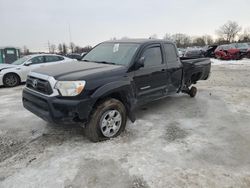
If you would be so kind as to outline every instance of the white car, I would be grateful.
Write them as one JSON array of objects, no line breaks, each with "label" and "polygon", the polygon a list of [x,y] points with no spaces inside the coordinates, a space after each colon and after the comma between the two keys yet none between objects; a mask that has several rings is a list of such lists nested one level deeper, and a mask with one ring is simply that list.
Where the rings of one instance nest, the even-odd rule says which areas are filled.
[{"label": "white car", "polygon": [[35,55],[31,55],[25,56],[17,60],[11,64],[0,64],[0,86],[5,85],[3,86],[9,87],[13,87],[18,85],[23,82],[26,82],[27,76],[29,73],[31,71],[38,68],[51,65],[60,64],[60,63],[76,61],[66,57],[58,55],[52,54],[37,54]]}]

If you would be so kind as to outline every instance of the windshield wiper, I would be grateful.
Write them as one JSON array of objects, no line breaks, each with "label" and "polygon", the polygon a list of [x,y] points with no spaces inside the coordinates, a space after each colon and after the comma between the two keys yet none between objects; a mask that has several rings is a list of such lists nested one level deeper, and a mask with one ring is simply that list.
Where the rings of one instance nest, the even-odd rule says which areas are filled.
[{"label": "windshield wiper", "polygon": [[88,60],[80,60],[86,62],[91,62]]},{"label": "windshield wiper", "polygon": [[116,65],[116,63],[104,61],[93,61],[97,63],[109,64]]}]

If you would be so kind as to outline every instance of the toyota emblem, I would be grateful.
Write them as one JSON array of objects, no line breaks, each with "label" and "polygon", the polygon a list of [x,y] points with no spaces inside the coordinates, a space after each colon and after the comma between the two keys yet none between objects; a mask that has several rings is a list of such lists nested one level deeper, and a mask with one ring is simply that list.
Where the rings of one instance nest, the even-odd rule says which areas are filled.
[{"label": "toyota emblem", "polygon": [[32,84],[33,88],[37,88],[38,81],[36,79],[32,81]]}]

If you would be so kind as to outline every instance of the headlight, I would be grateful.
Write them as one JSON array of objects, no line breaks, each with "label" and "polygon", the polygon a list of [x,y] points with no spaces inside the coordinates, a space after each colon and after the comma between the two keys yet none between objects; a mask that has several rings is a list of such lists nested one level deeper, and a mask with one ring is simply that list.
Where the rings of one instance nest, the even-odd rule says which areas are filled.
[{"label": "headlight", "polygon": [[64,96],[76,96],[80,94],[84,89],[86,82],[84,81],[58,81],[55,86],[55,89],[58,89],[61,95]]}]

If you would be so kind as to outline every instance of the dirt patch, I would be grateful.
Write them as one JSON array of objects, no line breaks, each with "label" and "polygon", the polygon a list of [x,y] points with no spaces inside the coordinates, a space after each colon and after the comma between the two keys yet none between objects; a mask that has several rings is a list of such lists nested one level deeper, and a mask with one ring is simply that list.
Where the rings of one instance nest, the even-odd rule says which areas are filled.
[{"label": "dirt patch", "polygon": [[166,134],[164,135],[164,139],[168,142],[173,142],[175,141],[185,139],[183,138],[187,137],[188,133],[184,130],[179,127],[178,128],[178,124],[179,123],[175,122],[173,123],[172,123],[168,126],[166,128]]},{"label": "dirt patch", "polygon": [[10,137],[8,137],[1,135],[0,140],[0,162],[1,162],[10,157],[16,154],[20,149],[24,147],[24,141],[15,139]]}]

